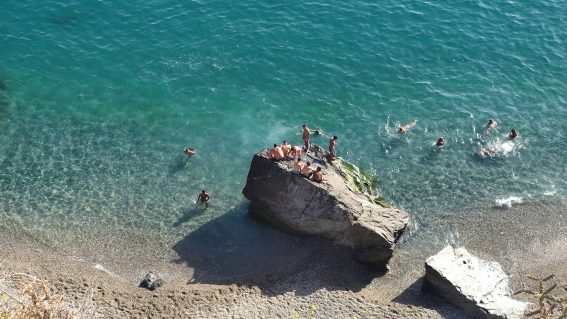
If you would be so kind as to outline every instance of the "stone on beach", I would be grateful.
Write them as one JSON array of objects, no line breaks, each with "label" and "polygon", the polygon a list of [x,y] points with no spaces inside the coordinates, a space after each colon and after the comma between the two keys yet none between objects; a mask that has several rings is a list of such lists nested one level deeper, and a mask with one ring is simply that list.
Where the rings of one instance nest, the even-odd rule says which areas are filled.
[{"label": "stone on beach", "polygon": [[395,208],[379,205],[380,201],[371,191],[372,187],[355,166],[338,158],[331,166],[324,160],[329,154],[318,146],[312,144],[309,154],[303,154],[303,160],[313,163],[312,167],[321,166],[325,175],[324,183],[316,183],[293,172],[291,161],[274,161],[264,152],[257,153],[253,157],[246,184],[243,193],[251,202],[249,210],[251,214],[267,221],[285,230],[295,233],[321,236],[333,239],[337,244],[353,249],[356,260],[385,269],[397,242],[409,222],[409,215],[403,211]]},{"label": "stone on beach", "polygon": [[154,290],[159,287],[163,286],[163,278],[161,278],[161,276],[156,275],[151,272],[148,272],[142,280],[139,285],[139,287],[146,288],[150,290]]},{"label": "stone on beach", "polygon": [[437,254],[428,258],[425,264],[426,271],[424,287],[458,307],[476,318],[506,319],[522,318],[529,304],[511,299],[511,292],[508,286],[508,277],[503,270],[500,264],[496,262],[485,261],[472,255],[464,248],[455,248],[448,246]]}]

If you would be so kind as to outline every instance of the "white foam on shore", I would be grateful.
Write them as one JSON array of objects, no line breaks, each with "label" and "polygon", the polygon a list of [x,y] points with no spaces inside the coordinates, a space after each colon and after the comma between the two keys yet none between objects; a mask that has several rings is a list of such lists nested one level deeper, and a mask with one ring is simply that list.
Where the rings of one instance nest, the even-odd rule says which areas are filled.
[{"label": "white foam on shore", "polygon": [[106,269],[105,267],[100,264],[96,263],[93,267],[98,270],[102,271],[114,277],[119,277],[119,276]]},{"label": "white foam on shore", "polygon": [[495,200],[495,205],[496,207],[507,208],[511,208],[513,204],[521,204],[522,202],[522,197],[510,196],[509,197],[505,197],[501,198]]}]

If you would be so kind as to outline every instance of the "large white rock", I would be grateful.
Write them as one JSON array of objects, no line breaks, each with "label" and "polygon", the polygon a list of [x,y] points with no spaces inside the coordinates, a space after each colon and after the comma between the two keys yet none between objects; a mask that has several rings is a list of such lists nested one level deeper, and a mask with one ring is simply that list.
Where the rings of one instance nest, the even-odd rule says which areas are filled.
[{"label": "large white rock", "polygon": [[426,261],[425,287],[465,311],[469,315],[480,318],[521,319],[529,304],[511,299],[511,292],[508,286],[508,277],[499,263],[482,260],[472,255],[464,248],[455,248],[448,246],[436,255],[429,257]]}]

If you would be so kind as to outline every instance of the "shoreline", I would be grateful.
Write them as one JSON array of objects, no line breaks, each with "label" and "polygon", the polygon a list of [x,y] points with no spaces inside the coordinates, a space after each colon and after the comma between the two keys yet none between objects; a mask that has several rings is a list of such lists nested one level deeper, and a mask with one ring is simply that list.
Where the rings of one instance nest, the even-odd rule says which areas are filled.
[{"label": "shoreline", "polygon": [[[245,240],[243,246],[235,246],[233,242],[238,234],[225,232],[239,215],[234,212],[215,219],[186,237],[187,244],[176,247],[179,251],[209,240],[218,241],[196,248],[191,254],[169,258],[177,253],[173,246],[154,255],[148,253],[165,245],[154,238],[142,238],[139,232],[122,233],[123,238],[131,245],[122,249],[106,245],[88,258],[72,257],[76,251],[59,249],[15,226],[4,226],[5,242],[0,249],[2,270],[25,271],[47,279],[52,284],[54,292],[62,294],[72,301],[79,301],[91,292],[102,318],[176,317],[203,318],[258,318],[262,317],[287,318],[300,311],[308,311],[312,305],[316,306],[320,315],[325,318],[371,318],[463,318],[460,312],[440,299],[421,292],[424,259],[436,251],[434,243],[424,250],[423,241],[434,229],[419,229],[400,245],[390,263],[391,271],[383,275],[353,261],[349,253],[320,239],[297,237],[285,234],[244,216],[246,222],[259,229],[255,236],[264,236],[267,243],[254,244]],[[473,211],[453,217],[453,232],[459,235],[452,240],[466,247],[481,258],[498,261],[511,276],[511,288],[518,288],[527,275],[547,275],[553,272],[560,281],[567,279],[567,271],[562,269],[567,262],[567,237],[562,237],[567,227],[567,214],[558,214],[564,210],[564,201],[549,203],[542,202],[521,204],[507,209],[492,208],[485,211]],[[152,292],[137,287],[138,281],[149,270],[165,275],[165,286]],[[246,248],[257,254],[255,261],[243,262],[254,254],[239,258]],[[95,232],[81,240],[88,241],[105,233]],[[482,223],[470,223],[471,218],[483,217]],[[226,240],[219,242],[219,237],[209,235],[215,231]],[[198,257],[202,259],[189,264],[188,259]],[[103,258],[123,258],[109,262]],[[82,247],[84,252],[94,247]],[[251,272],[242,273],[248,266]],[[232,269],[225,269],[227,265],[233,265]]]}]

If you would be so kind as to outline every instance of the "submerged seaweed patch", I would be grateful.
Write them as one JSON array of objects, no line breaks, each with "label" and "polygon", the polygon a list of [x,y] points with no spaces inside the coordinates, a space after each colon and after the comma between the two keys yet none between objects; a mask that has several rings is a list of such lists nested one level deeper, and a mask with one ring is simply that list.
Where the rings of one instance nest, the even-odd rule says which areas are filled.
[{"label": "submerged seaweed patch", "polygon": [[349,181],[354,188],[363,194],[370,200],[375,203],[384,207],[391,207],[382,196],[378,193],[378,178],[362,170],[353,164],[352,164],[338,157],[334,164],[337,169],[346,180]]}]

